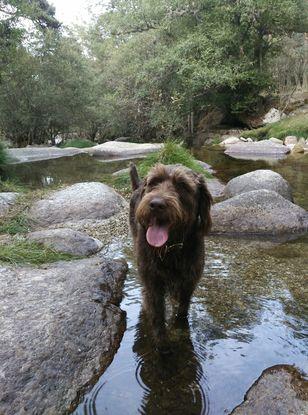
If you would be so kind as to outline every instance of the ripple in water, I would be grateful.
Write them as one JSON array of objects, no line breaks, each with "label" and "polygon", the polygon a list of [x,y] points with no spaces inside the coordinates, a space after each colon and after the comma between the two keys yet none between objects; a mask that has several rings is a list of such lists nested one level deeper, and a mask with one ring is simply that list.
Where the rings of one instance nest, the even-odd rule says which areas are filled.
[{"label": "ripple in water", "polygon": [[[85,415],[151,414],[155,415],[190,414],[220,415],[229,412],[243,400],[244,394],[265,368],[277,364],[293,364],[307,372],[307,326],[305,318],[307,299],[303,288],[306,277],[304,270],[307,253],[307,241],[287,243],[279,246],[212,238],[207,241],[207,256],[204,276],[200,282],[192,301],[188,326],[180,329],[169,324],[168,329],[173,353],[164,357],[153,350],[147,326],[141,308],[141,289],[137,277],[130,245],[122,251],[131,266],[125,287],[125,296],[121,306],[127,313],[127,328],[118,351],[112,363],[76,410],[74,414]],[[296,251],[299,255],[288,255],[289,250]],[[118,246],[110,251],[119,253]]]}]

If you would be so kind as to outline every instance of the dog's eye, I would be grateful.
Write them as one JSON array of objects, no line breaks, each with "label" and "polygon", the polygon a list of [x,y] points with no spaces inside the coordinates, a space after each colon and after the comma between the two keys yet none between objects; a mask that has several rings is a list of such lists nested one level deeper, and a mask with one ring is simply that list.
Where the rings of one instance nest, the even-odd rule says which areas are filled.
[{"label": "dog's eye", "polygon": [[191,187],[187,181],[185,180],[177,180],[175,184],[178,189],[181,190],[188,192],[191,192],[192,191]]},{"label": "dog's eye", "polygon": [[152,178],[147,184],[148,187],[154,187],[161,183],[162,181],[162,179],[160,178]]}]

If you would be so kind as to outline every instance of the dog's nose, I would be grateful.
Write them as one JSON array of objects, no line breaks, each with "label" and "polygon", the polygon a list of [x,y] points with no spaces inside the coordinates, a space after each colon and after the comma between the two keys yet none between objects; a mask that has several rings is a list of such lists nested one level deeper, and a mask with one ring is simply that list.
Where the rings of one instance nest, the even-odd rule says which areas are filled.
[{"label": "dog's nose", "polygon": [[152,210],[162,210],[166,207],[166,203],[165,202],[162,198],[156,197],[152,199],[149,205]]}]

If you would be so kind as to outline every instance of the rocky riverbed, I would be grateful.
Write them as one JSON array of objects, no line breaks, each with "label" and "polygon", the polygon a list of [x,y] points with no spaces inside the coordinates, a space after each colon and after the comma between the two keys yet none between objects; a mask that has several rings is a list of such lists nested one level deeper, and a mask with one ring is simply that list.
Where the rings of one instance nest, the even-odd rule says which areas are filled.
[{"label": "rocky riverbed", "polygon": [[[27,412],[34,413],[63,413],[74,406],[98,379],[113,357],[118,347],[125,328],[125,316],[119,307],[126,270],[125,262],[111,259],[104,254],[115,246],[114,256],[125,257],[130,265],[130,274],[134,274],[135,266],[129,253],[131,249],[128,225],[128,205],[125,199],[107,186],[86,178],[86,182],[68,185],[44,195],[24,212],[31,224],[31,232],[26,237],[61,251],[89,257],[37,267],[1,265],[0,280],[2,299],[0,364],[4,373],[0,380],[1,391],[0,412],[10,414]],[[253,338],[260,339],[256,327],[262,322],[260,330],[264,332],[266,324],[262,317],[265,309],[278,312],[282,304],[285,309],[279,318],[290,323],[293,317],[300,333],[302,294],[297,286],[301,286],[302,244],[282,246],[268,245],[260,250],[253,245],[211,237],[207,242],[208,257],[204,277],[194,297],[191,314],[191,337],[179,338],[179,349],[172,361],[181,373],[183,352],[192,370],[183,369],[185,374],[176,384],[163,380],[163,390],[159,386],[159,379],[164,368],[141,339],[143,319],[137,319],[140,301],[137,280],[133,282],[130,275],[125,286],[127,301],[121,307],[128,312],[129,329],[125,335],[110,371],[122,369],[125,360],[134,374],[133,358],[127,351],[128,344],[142,359],[140,375],[150,391],[148,403],[150,409],[156,401],[161,401],[162,407],[168,403],[177,407],[178,386],[182,386],[188,411],[200,414],[209,401],[215,404],[210,413],[217,414],[217,403],[212,395],[202,399],[207,383],[200,374],[204,370],[215,385],[229,385],[232,391],[231,395],[221,394],[224,410],[230,410],[243,399],[243,393],[257,376],[262,364],[254,366],[251,362]],[[296,204],[298,196],[282,176],[262,168],[247,175],[239,175],[224,186],[217,179],[207,180],[217,202],[213,209],[213,232],[246,236],[298,237],[307,231],[307,212]],[[279,345],[277,354],[284,357],[282,363],[295,363],[301,367],[302,343],[294,338],[280,348],[279,339],[284,334],[275,332],[273,319],[270,332]],[[236,386],[230,377],[220,378],[221,369],[215,356],[226,363],[231,376],[239,370],[227,359],[228,345],[221,340],[225,337],[243,349],[249,348],[242,356],[235,353],[234,361],[241,364],[241,375]],[[98,393],[101,383],[110,379],[110,384],[115,392],[122,382],[114,383],[105,373],[89,395],[103,412],[101,399],[113,414],[118,405],[112,398],[114,392],[104,388]],[[270,347],[268,340],[253,346],[259,350],[257,361],[264,355],[267,366],[279,363],[276,358],[268,357],[264,344]],[[130,411],[138,401],[133,392],[133,405],[128,396],[127,407]],[[6,206],[5,215],[18,199],[16,194]],[[246,358],[255,377],[249,376],[244,369]],[[165,401],[161,394],[165,389],[175,393]],[[197,407],[192,404],[190,391],[195,387]],[[275,397],[275,379],[271,376],[272,391],[267,399]],[[8,243],[17,238],[3,235],[0,243]],[[207,355],[212,355],[216,366],[213,372]],[[127,396],[135,382],[126,380]],[[87,412],[80,405],[77,414],[94,413],[91,409]],[[135,333],[135,345],[129,343],[127,337]],[[293,330],[281,323],[291,337]],[[132,299],[128,293],[132,286],[134,293]],[[250,334],[243,338],[242,329]],[[201,343],[206,345],[206,354],[201,347]],[[282,350],[289,350],[290,359]],[[126,351],[122,361],[122,346]],[[255,408],[249,399],[247,405]],[[221,350],[215,346],[217,341]]]}]

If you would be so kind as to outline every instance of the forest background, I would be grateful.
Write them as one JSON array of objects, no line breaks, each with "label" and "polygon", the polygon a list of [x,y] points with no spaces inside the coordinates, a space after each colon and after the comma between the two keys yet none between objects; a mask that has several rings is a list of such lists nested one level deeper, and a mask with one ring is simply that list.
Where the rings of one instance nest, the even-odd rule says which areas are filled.
[{"label": "forest background", "polygon": [[162,141],[169,137],[182,137],[188,141],[195,134],[203,121],[219,117],[219,122],[231,125],[249,126],[248,118],[259,114],[274,101],[282,110],[287,100],[297,91],[308,91],[308,1],[301,0],[111,0],[108,5],[96,4],[95,13],[87,25],[71,28],[64,27],[55,17],[55,9],[45,0],[0,0],[0,139],[18,147],[55,141],[56,136],[86,138],[98,142],[115,139],[120,136],[128,136],[140,141]]}]

